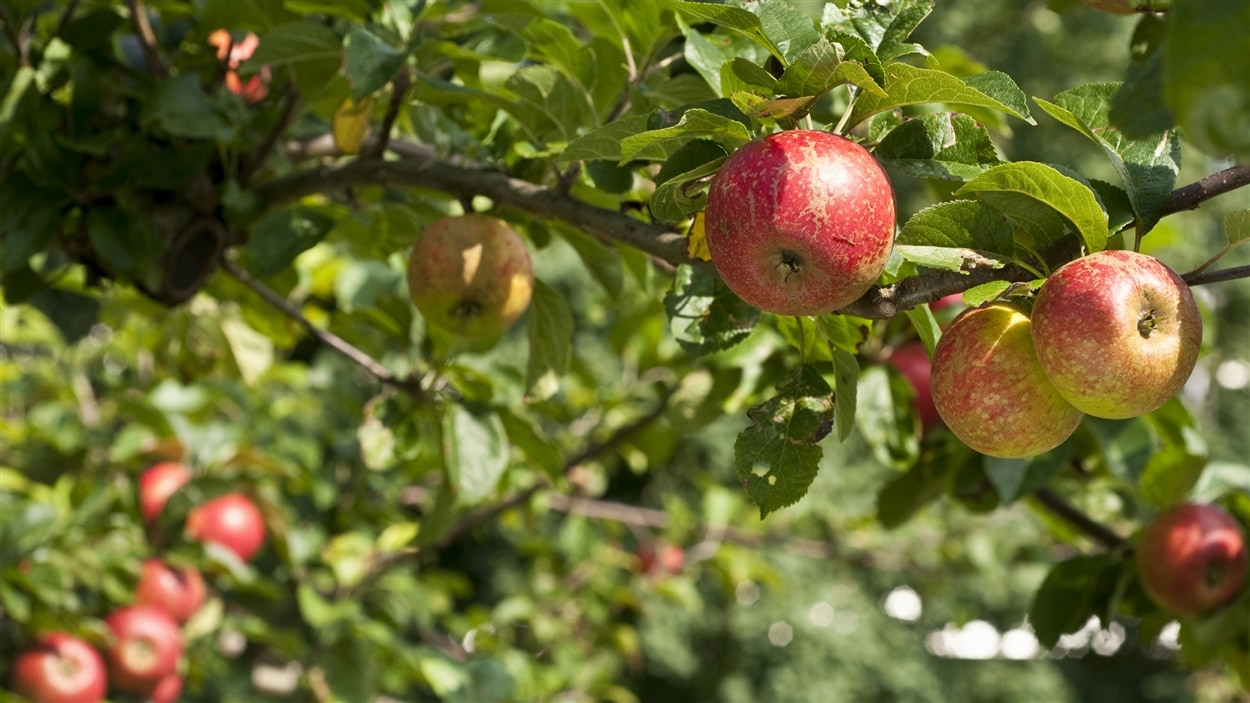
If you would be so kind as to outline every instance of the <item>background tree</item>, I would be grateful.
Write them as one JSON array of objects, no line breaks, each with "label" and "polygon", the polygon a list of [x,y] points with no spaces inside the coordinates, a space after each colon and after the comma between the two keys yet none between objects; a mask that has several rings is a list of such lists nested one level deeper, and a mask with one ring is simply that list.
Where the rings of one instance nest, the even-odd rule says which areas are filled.
[{"label": "background tree", "polygon": [[[7,670],[47,632],[69,633],[108,653],[117,640],[105,620],[134,601],[149,558],[202,572],[208,595],[180,629],[185,651],[172,675],[144,692],[109,691],[118,700],[871,700],[1235,700],[1250,683],[1250,594],[1176,625],[1146,594],[1134,566],[1138,532],[1165,508],[1184,501],[1220,506],[1245,531],[1250,523],[1250,285],[1249,235],[1250,11],[1243,2],[1126,0],[1118,16],[1071,3],[581,2],[0,0],[0,243],[3,247],[0,649],[8,690],[22,690]],[[934,343],[959,307],[1004,298],[1027,309],[1040,282],[1065,262],[1100,249],[1140,249],[1183,274],[1204,315],[1203,355],[1183,391],[1159,409],[1129,420],[1084,419],[1068,442],[1033,459],[997,459],[974,453],[943,427],[924,427],[899,349]],[[729,156],[756,137],[793,127],[835,131],[869,148],[886,168],[898,203],[896,248],[876,286],[840,311],[802,319],[751,309],[721,283],[702,243],[707,186]],[[531,253],[534,285],[526,314],[501,334],[468,340],[427,324],[408,296],[409,249],[431,223],[473,212],[504,219]],[[258,506],[242,548],[204,524],[207,503]],[[158,510],[141,488],[143,471],[161,461],[181,464]]]}]

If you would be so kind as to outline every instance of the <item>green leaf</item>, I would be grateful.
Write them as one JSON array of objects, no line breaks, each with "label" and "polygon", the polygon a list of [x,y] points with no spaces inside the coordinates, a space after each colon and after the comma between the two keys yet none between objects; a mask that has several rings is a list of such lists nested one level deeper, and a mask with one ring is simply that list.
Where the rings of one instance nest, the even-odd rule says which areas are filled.
[{"label": "green leaf", "polygon": [[805,495],[816,475],[823,450],[816,444],[832,430],[833,401],[831,388],[814,366],[806,364],[778,384],[775,396],[764,403],[751,408],[747,414],[753,424],[738,435],[734,449],[736,469],[748,495],[760,510],[761,519],[770,513],[793,504]]},{"label": "green leaf", "polygon": [[920,443],[918,439],[917,422],[911,403],[915,391],[904,377],[883,365],[874,365],[865,369],[859,379],[856,417],[858,429],[871,449],[873,454],[882,464],[898,469],[902,469],[914,465],[919,454]]},{"label": "green leaf", "polygon": [[1087,416],[1085,424],[1095,437],[1101,449],[1103,458],[1109,471],[1130,486],[1137,486],[1150,458],[1158,448],[1149,424],[1141,418],[1134,418],[1126,420],[1109,420]]},{"label": "green leaf", "polygon": [[925,437],[925,449],[907,471],[884,484],[878,492],[876,502],[876,518],[885,529],[894,529],[906,523],[922,509],[942,497],[948,489],[954,476],[964,464],[973,459],[974,453],[948,432],[934,432]]},{"label": "green leaf", "polygon": [[[706,2],[681,2],[668,2],[669,7],[673,8],[679,16],[692,23],[710,22],[719,26],[742,34],[765,48],[778,59],[784,61],[785,53],[766,33],[760,17],[740,7]],[[691,34],[697,32],[687,32],[687,38]]]},{"label": "green leaf", "polygon": [[298,255],[321,241],[335,224],[335,220],[313,209],[296,206],[269,212],[254,225],[247,245],[248,267],[253,276],[267,278],[287,269]]},{"label": "green leaf", "polygon": [[1036,124],[1029,113],[1023,94],[1011,79],[1004,74],[988,72],[963,80],[939,70],[919,68],[899,63],[886,65],[885,97],[868,92],[861,94],[855,103],[849,123],[853,126],[873,115],[904,106],[931,103],[974,106],[988,108],[1014,116],[1031,124]]},{"label": "green leaf", "polygon": [[1150,14],[1143,14],[1139,20],[1130,43],[1131,63],[1127,69],[1124,81],[1112,99],[1109,114],[1110,122],[1132,139],[1143,139],[1172,129],[1175,125],[1173,113],[1165,101],[1163,91],[1163,70],[1165,53],[1162,49],[1170,32],[1170,23],[1166,19]]},{"label": "green leaf", "polygon": [[369,0],[283,0],[283,6],[289,11],[302,16],[313,14],[323,14],[342,18],[363,24],[368,21],[370,15]]},{"label": "green leaf", "polygon": [[221,330],[241,378],[247,385],[255,385],[272,366],[275,360],[274,345],[269,337],[258,332],[241,319],[227,318],[221,321]]},{"label": "green leaf", "polygon": [[30,181],[20,178],[7,178],[0,190],[0,255],[0,268],[6,276],[28,262],[31,256],[47,247],[55,236],[61,217],[61,201],[64,195],[56,190],[40,188]]},{"label": "green leaf", "polygon": [[598,74],[598,63],[594,48],[583,44],[565,24],[546,18],[523,18],[524,25],[520,28],[520,33],[530,45],[533,52],[547,63],[555,67],[578,86],[584,96],[583,100],[588,99],[586,91]]},{"label": "green leaf", "polygon": [[362,636],[345,636],[337,641],[322,654],[320,667],[324,670],[326,683],[335,700],[348,701],[364,701],[376,699],[377,694],[375,678],[378,659],[369,638]]},{"label": "green leaf", "polygon": [[730,291],[720,279],[703,270],[686,265],[678,266],[674,279],[673,289],[666,294],[664,301],[671,332],[678,343],[688,354],[703,355],[731,347],[744,340],[754,328],[760,317],[760,311],[744,302]]},{"label": "green leaf", "polygon": [[561,451],[555,443],[543,435],[538,427],[529,420],[507,409],[501,408],[498,412],[510,444],[520,450],[531,465],[542,472],[553,481],[558,481],[564,474],[564,462]]},{"label": "green leaf", "polygon": [[697,163],[700,159],[712,156],[719,152],[705,146],[711,143],[700,140],[684,146],[661,171],[665,178],[656,177],[657,187],[651,198],[651,208],[653,217],[662,222],[680,222],[693,214],[705,210],[707,190],[711,177],[721,168],[728,157],[723,155],[695,166],[686,171],[670,175],[665,172],[686,166],[686,162]]},{"label": "green leaf", "polygon": [[914,53],[927,53],[920,45],[906,42],[916,27],[925,19],[935,6],[935,0],[897,0],[890,3],[848,3],[843,7],[836,3],[825,3],[821,27],[827,32],[832,29],[860,36],[873,48],[883,63]]},{"label": "green leaf", "polygon": [[[1033,162],[1013,162],[994,167],[972,180],[956,191],[956,195],[974,194],[1004,213],[1027,223],[1045,223],[1051,214],[1058,214],[1080,235],[1089,253],[1100,251],[1105,247],[1108,231],[1106,216],[1092,191],[1083,184],[1049,165]],[[1053,239],[1059,234],[1047,232]]]},{"label": "green leaf", "polygon": [[542,281],[536,280],[533,295],[527,317],[528,321],[529,358],[527,363],[526,378],[527,400],[536,401],[549,399],[559,390],[560,380],[568,368],[573,330],[573,317],[567,299]]},{"label": "green leaf", "polygon": [[986,256],[972,249],[959,248],[907,245],[896,245],[895,250],[903,259],[924,267],[966,273],[976,269],[1000,269],[1006,264],[997,259]]},{"label": "green leaf", "polygon": [[154,230],[150,220],[132,217],[116,208],[108,207],[95,207],[87,211],[87,230],[92,247],[96,253],[119,274],[136,279],[153,269],[162,247],[161,235]]},{"label": "green leaf", "polygon": [[343,42],[333,30],[321,23],[308,20],[300,20],[279,25],[262,36],[254,53],[245,65],[258,67],[267,64],[275,66],[288,65],[321,60],[332,60],[337,63],[341,61],[342,48]]},{"label": "green leaf", "polygon": [[1165,98],[1186,138],[1211,155],[1231,154],[1242,158],[1250,156],[1250,34],[1245,30],[1250,24],[1250,2],[1179,2],[1170,10],[1171,32],[1164,49],[1163,86]]},{"label": "green leaf", "polygon": [[731,117],[701,108],[694,108],[684,112],[678,122],[670,127],[652,130],[624,138],[621,142],[621,161],[632,160],[641,152],[653,149],[662,145],[671,146],[673,142],[684,142],[696,138],[710,138],[734,148],[752,140],[745,124],[745,115],[741,118]]},{"label": "green leaf", "polygon": [[[67,345],[72,345],[88,335],[94,325],[100,321],[101,304],[93,298],[71,291],[54,288],[45,288],[31,296],[27,302],[46,316],[56,327]],[[9,282],[5,279],[6,288]]]},{"label": "green leaf", "polygon": [[1005,506],[1043,486],[1067,465],[1073,453],[1073,442],[1066,442],[1058,448],[1037,457],[1022,459],[1004,459],[986,456],[984,460],[984,472],[998,495],[1000,504]]},{"label": "green leaf", "polygon": [[476,505],[491,495],[508,465],[509,447],[506,431],[497,413],[487,408],[472,408],[453,403],[444,416],[444,440],[445,460],[449,475],[456,487],[459,505]]},{"label": "green leaf", "polygon": [[1143,417],[1164,445],[1150,455],[1138,481],[1138,486],[1143,499],[1156,508],[1162,509],[1182,500],[1188,495],[1203,475],[1210,454],[1207,443],[1190,413],[1179,400],[1174,398]]},{"label": "green leaf", "polygon": [[1164,212],[1179,171],[1181,156],[1179,139],[1170,131],[1139,140],[1130,140],[1112,126],[1110,120],[1110,105],[1118,86],[1112,82],[1082,86],[1056,94],[1054,103],[1035,98],[1039,106],[1057,120],[1081,133],[1103,149],[1123,183],[1134,213],[1140,221],[1142,233],[1150,231]]},{"label": "green leaf", "polygon": [[616,249],[574,227],[557,227],[556,231],[577,253],[583,264],[599,284],[604,288],[608,295],[614,298],[620,295],[624,281],[623,265]]},{"label": "green leaf", "polygon": [[845,50],[822,37],[818,42],[804,50],[785,71],[777,85],[777,92],[787,97],[821,96],[838,85],[850,83],[870,92],[884,96],[884,92],[876,83],[863,65],[854,61],[845,60]]},{"label": "green leaf", "polygon": [[1042,647],[1048,649],[1054,647],[1060,636],[1080,629],[1091,616],[1100,615],[1099,601],[1105,598],[1115,574],[1115,556],[1109,553],[1091,556],[1078,556],[1055,565],[1047,575],[1035,597],[1029,612],[1029,620]]},{"label": "green leaf", "polygon": [[835,385],[834,411],[838,439],[845,442],[853,429],[856,414],[859,373],[858,361],[855,354],[835,347],[833,354]]},{"label": "green leaf", "polygon": [[[621,144],[625,139],[647,132],[650,128],[650,118],[646,115],[631,115],[604,125],[572,141],[559,156],[559,161],[564,164],[582,160],[606,160],[622,162]],[[642,160],[665,161],[678,146],[674,144],[658,144],[633,154],[632,159]]]},{"label": "green leaf", "polygon": [[929,305],[921,305],[904,311],[924,345],[927,353],[931,359],[937,342],[941,335],[941,328]]},{"label": "green leaf", "polygon": [[387,84],[403,64],[406,56],[363,27],[353,25],[344,42],[344,62],[343,69],[352,90],[351,95],[353,101],[358,103]]},{"label": "green leaf", "polygon": [[197,73],[188,73],[160,82],[152,92],[144,106],[141,120],[146,124],[157,127],[171,135],[210,140],[227,141],[233,138],[233,129],[204,90]]},{"label": "green leaf", "polygon": [[874,153],[888,169],[898,170],[919,178],[967,181],[1001,162],[987,130],[968,115],[953,113],[930,113],[904,122],[890,131],[874,149]]},{"label": "green leaf", "polygon": [[1001,212],[979,201],[963,200],[954,200],[932,206],[913,215],[902,227],[896,241],[898,245],[925,247],[950,247],[982,252],[991,257],[1012,258],[1015,250],[1013,231],[1010,224]]},{"label": "green leaf", "polygon": [[1234,245],[1250,239],[1250,209],[1226,213],[1224,221],[1224,229],[1230,245]]}]

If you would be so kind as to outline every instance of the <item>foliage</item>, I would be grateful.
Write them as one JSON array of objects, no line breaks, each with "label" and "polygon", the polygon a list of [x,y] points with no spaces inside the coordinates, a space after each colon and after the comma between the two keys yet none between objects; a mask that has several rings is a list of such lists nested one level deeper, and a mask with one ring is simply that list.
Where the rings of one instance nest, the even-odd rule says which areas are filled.
[{"label": "foliage", "polygon": [[[1022,700],[1067,696],[1056,669],[1034,667],[1015,692],[1010,676],[968,674],[977,684],[950,684],[956,664],[925,653],[920,630],[987,617],[1009,628],[1026,617],[1045,650],[1095,617],[1131,625],[1142,646],[1122,678],[1136,686],[1168,618],[1145,598],[1132,570],[1132,534],[1158,510],[1185,498],[1221,502],[1250,529],[1250,479],[1244,423],[1250,300],[1243,269],[1210,265],[1244,256],[1249,206],[1183,213],[1246,181],[1246,166],[1208,172],[1250,159],[1250,52],[1245,3],[1186,2],[1128,19],[1030,3],[1034,21],[1132,25],[1131,52],[1112,76],[1037,95],[1023,65],[1009,74],[977,63],[978,43],[931,43],[933,2],[406,2],[398,0],[0,1],[0,238],[5,306],[1,313],[0,658],[7,661],[40,630],[65,629],[103,643],[102,618],[131,599],[142,559],[151,553],[208,570],[216,594],[186,627],[188,700],[523,700],[780,699],[821,683],[849,699]],[[929,303],[958,292],[969,305],[1006,295],[1022,300],[1066,260],[1105,248],[1142,248],[1185,272],[1205,308],[1205,359],[1183,396],[1139,419],[1085,422],[1065,445],[1036,459],[1000,461],[971,452],[942,427],[923,434],[910,402],[915,392],[885,360],[890,350],[919,336],[930,349],[941,328]],[[718,280],[700,244],[707,183],[733,151],[761,134],[792,127],[833,129],[870,147],[894,179],[902,213],[895,253],[879,286],[846,309],[814,319],[779,319],[747,307]],[[406,252],[426,224],[469,211],[488,211],[511,222],[532,247],[538,281],[527,316],[498,338],[466,342],[426,326],[406,296]],[[179,528],[192,506],[242,486],[261,503],[270,542],[251,565],[187,540]],[[1222,685],[1250,685],[1250,595],[1181,629],[1182,659]],[[155,526],[144,527],[135,496],[139,471],[168,458],[195,472]],[[687,569],[677,576],[638,573],[636,550],[658,539],[687,545]],[[883,616],[877,597],[905,583],[925,596],[925,619],[915,626]],[[872,646],[832,637],[795,603],[853,613]],[[1054,140],[1054,147],[1012,153],[1031,139]],[[1179,188],[1192,168],[1202,188]]]}]

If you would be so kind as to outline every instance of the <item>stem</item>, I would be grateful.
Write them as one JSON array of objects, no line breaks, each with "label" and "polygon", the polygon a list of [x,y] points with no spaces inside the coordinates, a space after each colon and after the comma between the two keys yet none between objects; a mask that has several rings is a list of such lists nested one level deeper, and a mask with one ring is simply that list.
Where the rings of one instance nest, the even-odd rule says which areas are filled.
[{"label": "stem", "polygon": [[1181,276],[1190,287],[1195,286],[1246,278],[1250,278],[1250,265],[1231,267],[1208,272],[1197,270]]},{"label": "stem", "polygon": [[1249,241],[1244,239],[1235,242],[1231,242],[1202,264],[1182,277],[1187,281],[1192,277],[1198,276],[1226,254],[1239,245]]},{"label": "stem", "polygon": [[163,78],[167,76],[167,72],[159,53],[157,42],[153,31],[148,19],[146,9],[141,0],[126,0],[126,4],[130,12],[131,20],[150,71],[156,78]]},{"label": "stem", "polygon": [[1068,502],[1050,489],[1042,488],[1034,492],[1033,496],[1037,499],[1038,503],[1053,515],[1063,520],[1087,535],[1096,542],[1109,549],[1115,549],[1125,545],[1127,541],[1103,524],[1096,521],[1085,513]]},{"label": "stem", "polygon": [[404,98],[411,83],[411,75],[406,65],[399,70],[393,81],[391,99],[381,124],[376,142],[369,153],[372,157],[380,159],[386,152],[392,131],[399,112],[403,105]]}]

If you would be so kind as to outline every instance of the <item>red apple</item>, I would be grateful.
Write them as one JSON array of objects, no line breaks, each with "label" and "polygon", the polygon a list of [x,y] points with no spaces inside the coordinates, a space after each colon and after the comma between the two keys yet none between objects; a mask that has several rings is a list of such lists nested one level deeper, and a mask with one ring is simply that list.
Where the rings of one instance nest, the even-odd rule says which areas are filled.
[{"label": "red apple", "polygon": [[932,363],[932,396],[940,417],[957,437],[971,448],[986,455],[1005,458],[1020,458],[1038,455],[1058,446],[1073,433],[1082,420],[1082,413],[1062,398],[1045,376],[1034,352],[1029,317],[1005,304],[994,304],[987,307],[967,310],[954,320],[937,344]]},{"label": "red apple", "polygon": [[1033,341],[1040,363],[1058,392],[1076,407],[1095,417],[1118,419],[1134,417],[1158,408],[1179,392],[1195,366],[1202,340],[1202,318],[1189,288],[1175,272],[1152,257],[1130,251],[1108,250],[1079,258],[1061,267],[1042,284],[1033,312]]},{"label": "red apple", "polygon": [[913,406],[925,432],[937,425],[940,419],[933,401],[931,389],[931,362],[922,342],[915,340],[897,347],[884,359],[905,377],[915,391]]},{"label": "red apple", "polygon": [[662,544],[658,548],[652,544],[643,544],[638,549],[639,564],[641,573],[654,576],[674,575],[681,572],[684,566],[684,550],[680,546],[673,544]]},{"label": "red apple", "polygon": [[107,688],[107,680],[104,659],[88,642],[63,632],[52,632],[41,635],[34,645],[19,654],[12,664],[10,684],[14,693],[34,703],[98,703],[104,700]]},{"label": "red apple", "polygon": [[1241,589],[1247,577],[1247,553],[1245,537],[1238,522],[1218,505],[1183,503],[1171,507],[1152,520],[1141,533],[1136,553],[1136,565],[1142,586],[1153,601],[1166,611],[1179,617],[1194,618],[1211,613],[1232,600]]},{"label": "red apple", "polygon": [[742,146],[726,161],[711,183],[706,209],[705,231],[713,265],[729,288],[747,303],[767,312],[788,315],[811,315],[829,313],[858,299],[879,278],[892,249],[896,221],[893,189],[886,175],[874,156],[856,143],[825,131],[791,130],[773,134]]},{"label": "red apple", "polygon": [[159,681],[148,695],[148,703],[175,703],[178,699],[183,689],[185,681],[181,675],[174,673],[163,678]]},{"label": "red apple", "polygon": [[206,588],[201,573],[194,567],[174,568],[157,559],[149,559],[143,563],[142,573],[135,592],[137,602],[152,605],[165,610],[180,623],[188,621],[206,599]]},{"label": "red apple", "polygon": [[529,307],[534,284],[532,263],[525,243],[507,223],[500,219],[483,215],[442,218],[424,231],[411,250],[408,271],[408,286],[413,302],[429,324],[462,337],[487,337],[503,332]]},{"label": "red apple", "polygon": [[148,694],[166,677],[175,673],[183,650],[183,642],[178,623],[165,610],[149,605],[133,605],[115,611],[105,621],[115,637],[112,646],[105,652],[108,663],[111,682],[116,689],[131,693]]},{"label": "red apple", "polygon": [[263,544],[265,539],[265,525],[263,516],[255,504],[245,495],[236,492],[228,493],[194,508],[187,516],[187,532],[194,539],[218,544],[231,550],[244,562],[248,561]]},{"label": "red apple", "polygon": [[153,465],[143,472],[139,481],[139,498],[141,511],[145,520],[150,523],[156,520],[169,498],[182,486],[190,480],[191,474],[185,466],[176,462],[162,462]]},{"label": "red apple", "polygon": [[259,37],[254,33],[247,33],[241,41],[234,42],[230,33],[223,29],[218,29],[211,33],[207,42],[216,49],[217,60],[226,60],[228,67],[224,77],[224,83],[228,91],[241,96],[250,103],[260,102],[267,94],[267,87],[271,77],[271,70],[269,66],[263,66],[259,72],[244,82],[237,71],[240,64],[252,56],[259,44]]}]

